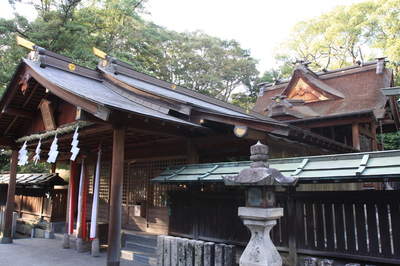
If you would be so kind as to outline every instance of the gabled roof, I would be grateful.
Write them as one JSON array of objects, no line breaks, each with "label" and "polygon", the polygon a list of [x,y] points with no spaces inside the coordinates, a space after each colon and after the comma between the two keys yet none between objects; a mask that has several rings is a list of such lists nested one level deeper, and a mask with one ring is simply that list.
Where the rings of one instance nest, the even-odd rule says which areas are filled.
[{"label": "gabled roof", "polygon": [[[294,104],[286,109],[292,108],[303,114],[303,117],[295,116],[292,118],[301,118],[322,117],[330,115],[334,115],[379,110],[383,109],[387,102],[387,98],[380,90],[381,88],[390,87],[393,81],[393,74],[391,69],[383,68],[382,73],[377,74],[377,67],[379,62],[368,62],[361,65],[356,65],[335,70],[317,73],[312,72],[303,66],[295,68],[291,79],[273,84],[260,84],[260,96],[252,110],[263,114],[268,114],[268,107],[272,102],[271,98],[280,95],[286,96],[287,101],[304,99],[302,103]],[[304,90],[299,89],[299,81],[309,87]],[[317,96],[307,98],[305,94],[323,95],[319,100]],[[303,110],[302,106],[307,106],[307,110]],[[305,96],[298,96],[303,93]]]},{"label": "gabled roof", "polygon": [[[67,185],[68,183],[56,173],[28,173],[26,174],[17,174],[16,181],[16,185],[23,186],[31,186],[35,185],[40,186],[46,186],[63,185]],[[10,174],[0,174],[0,185],[5,185],[9,183],[10,178]]]},{"label": "gabled roof", "polygon": [[288,85],[282,93],[282,95],[286,95],[290,99],[295,99],[294,96],[299,93],[307,93],[311,94],[317,98],[317,100],[330,100],[344,98],[344,94],[339,91],[318,79],[318,76],[314,73],[310,71],[303,65],[298,65],[294,70],[291,78]]},{"label": "gabled roof", "polygon": [[[343,154],[289,158],[276,159],[268,160],[269,167],[279,170],[283,176],[299,176],[298,184],[317,183],[346,183],[396,181],[400,180],[400,150],[393,151],[385,151]],[[236,175],[242,170],[250,167],[250,162],[224,162],[226,163],[202,164],[169,166],[167,170],[151,180],[153,183],[176,184],[196,184],[223,183],[222,175]]]},{"label": "gabled roof", "polygon": [[[23,62],[28,68],[32,77],[44,83],[48,82],[55,85],[47,88],[52,92],[62,98],[64,92],[68,92],[86,100],[92,102],[96,105],[97,109],[86,109],[84,105],[81,107],[87,111],[97,115],[101,106],[109,108],[142,115],[150,117],[195,127],[202,127],[167,114],[169,112],[162,110],[168,108],[158,104],[145,103],[143,100],[139,100],[132,94],[123,94],[109,87],[100,77],[99,73],[93,73],[93,76],[97,74],[100,78],[88,78],[87,76],[77,75],[72,71],[65,69],[58,68],[48,65],[44,68],[32,60],[23,59]],[[80,103],[73,103],[74,105]]]},{"label": "gabled roof", "polygon": [[[202,94],[187,89],[133,70],[132,66],[109,56],[98,64],[97,69],[93,70],[74,64],[71,59],[36,46],[27,59],[22,59],[9,85],[0,102],[0,109],[4,112],[0,113],[0,133],[4,138],[0,137],[0,146],[5,147],[15,146],[15,141],[20,144],[34,135],[35,139],[48,138],[57,134],[72,133],[77,126],[82,127],[81,121],[89,123],[85,125],[95,133],[95,126],[102,127],[103,134],[98,133],[96,142],[109,143],[112,132],[112,124],[125,125],[128,131],[127,136],[127,141],[138,142],[146,138],[150,141],[161,140],[168,138],[191,138],[195,136],[205,136],[205,132],[212,132],[217,135],[232,130],[236,126],[244,126],[259,131],[271,133],[285,137],[297,139],[314,143],[319,140],[320,145],[329,150],[354,151],[352,147],[326,139],[315,134],[255,112],[247,110]],[[76,108],[89,113],[90,117],[69,118],[73,124],[56,125],[56,133],[48,135],[47,132],[24,132],[24,127],[34,119],[43,119],[38,109],[43,99],[50,97],[57,101],[61,100],[70,104],[69,108]],[[63,143],[64,149],[70,149],[67,137]],[[95,145],[88,135],[86,140]]]}]

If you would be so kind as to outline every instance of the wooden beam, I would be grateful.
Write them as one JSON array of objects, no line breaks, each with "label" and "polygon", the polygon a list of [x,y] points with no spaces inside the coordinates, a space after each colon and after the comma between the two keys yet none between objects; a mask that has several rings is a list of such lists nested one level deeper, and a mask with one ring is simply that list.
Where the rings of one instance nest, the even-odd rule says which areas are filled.
[{"label": "wooden beam", "polygon": [[372,121],[371,124],[371,131],[374,137],[373,136],[372,143],[372,151],[378,151],[378,147],[376,133],[376,125],[375,121]]},{"label": "wooden beam", "polygon": [[9,107],[5,107],[4,109],[3,107],[2,113],[6,113],[6,114],[19,116],[23,117],[34,118],[36,114],[36,112],[28,111],[21,109]]},{"label": "wooden beam", "polygon": [[[180,125],[177,123],[170,121],[164,121],[160,119],[142,116],[135,114],[130,115],[126,112],[121,111],[117,110],[113,110],[113,112],[109,117],[108,121],[103,121],[90,114],[86,112],[84,113],[84,117],[82,120],[95,123],[104,124],[117,124],[124,125],[128,128],[131,128],[137,131],[167,136],[168,137],[191,138],[193,137],[194,131],[187,129],[185,125]],[[202,130],[206,131],[211,129],[203,128],[199,128],[200,132]]]},{"label": "wooden beam", "polygon": [[239,126],[235,125],[234,132],[234,133],[237,137],[254,140],[261,141],[265,139],[268,133],[260,131],[251,129],[246,126]]},{"label": "wooden beam", "polygon": [[295,121],[290,122],[290,124],[292,124],[298,127],[305,129],[321,127],[337,126],[344,125],[348,125],[352,124],[355,120],[359,123],[361,123],[370,122],[374,120],[374,116],[366,116],[364,117],[350,118],[346,118],[341,120],[340,117],[336,120],[332,120],[324,119],[320,122],[316,121],[310,121],[310,123],[304,122],[304,123],[300,121],[299,122]]},{"label": "wooden beam", "polygon": [[364,135],[372,139],[374,139],[376,137],[372,132],[368,130],[363,127],[359,126],[358,131],[359,129],[359,133]]},{"label": "wooden beam", "polygon": [[232,133],[234,132],[231,133],[212,136],[199,137],[195,139],[195,143],[198,144],[219,143],[218,142],[234,141],[240,139]]},{"label": "wooden beam", "polygon": [[187,163],[190,164],[195,164],[199,163],[198,159],[199,159],[197,148],[195,143],[193,139],[189,139],[187,142]]},{"label": "wooden beam", "polygon": [[124,146],[125,128],[121,127],[117,127],[114,129],[113,144],[112,167],[111,177],[110,196],[109,225],[108,241],[107,260],[107,266],[120,266],[121,231],[122,209],[122,195],[124,158]]},{"label": "wooden beam", "polygon": [[32,90],[31,91],[29,95],[24,102],[24,105],[23,103],[22,108],[25,108],[26,106],[27,105],[34,94],[39,85],[39,83],[36,83]]},{"label": "wooden beam", "polygon": [[1,243],[13,243],[12,236],[12,225],[14,205],[14,201],[16,182],[17,170],[18,156],[18,152],[17,148],[12,150],[12,155],[10,163],[11,164],[10,169],[10,179],[8,185],[7,199],[5,215],[5,220],[4,227],[3,236],[1,240]]},{"label": "wooden beam", "polygon": [[18,118],[18,116],[15,116],[4,131],[3,130],[3,135],[6,135],[13,125]]},{"label": "wooden beam", "polygon": [[4,148],[8,149],[17,145],[12,138],[4,137],[0,136],[0,148]]},{"label": "wooden beam", "polygon": [[359,130],[359,126],[357,122],[353,122],[352,125],[352,135],[353,143],[353,147],[359,150],[360,150],[360,145]]},{"label": "wooden beam", "polygon": [[[267,132],[271,132],[277,128],[278,122],[276,123],[272,122],[270,123],[266,121],[249,120],[244,118],[224,116],[224,115],[204,113],[192,111],[193,116],[190,118],[208,120],[220,123],[222,123],[230,125],[247,126],[252,129]],[[284,125],[283,122],[282,125]]]}]

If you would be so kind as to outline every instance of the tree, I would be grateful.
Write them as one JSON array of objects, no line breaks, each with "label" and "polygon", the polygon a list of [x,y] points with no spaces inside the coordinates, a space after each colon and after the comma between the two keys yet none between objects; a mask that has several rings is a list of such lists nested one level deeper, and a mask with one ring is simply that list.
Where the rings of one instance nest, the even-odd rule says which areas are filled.
[{"label": "tree", "polygon": [[364,61],[371,60],[376,56],[382,53],[386,55],[390,61],[391,66],[398,70],[400,63],[400,43],[399,39],[400,33],[400,26],[399,17],[400,8],[397,0],[380,0],[378,1],[369,1],[349,6],[337,6],[332,11],[310,20],[299,22],[293,29],[288,38],[280,47],[280,53],[285,54],[298,59],[311,62],[310,67],[314,70],[320,70],[324,68],[337,68]]},{"label": "tree", "polygon": [[[49,172],[51,168],[51,164],[46,162],[39,162],[35,163],[29,160],[27,164],[22,166],[18,166],[18,170],[17,168],[18,173],[42,173]],[[5,173],[3,172],[8,172],[10,169],[10,165],[11,155],[12,151],[10,150],[1,149],[0,152],[0,172]]]},{"label": "tree", "polygon": [[[227,101],[231,100],[232,93],[239,86],[252,87],[258,73],[256,68],[257,60],[251,57],[249,51],[241,48],[239,43],[233,40],[223,40],[208,35],[200,31],[179,33],[172,31],[141,18],[139,14],[147,12],[142,4],[146,1],[134,0],[103,0],[99,1],[63,0],[56,0],[42,1],[36,0],[35,5],[38,15],[35,21],[29,22],[18,16],[13,20],[2,20],[0,28],[2,36],[8,36],[3,41],[6,46],[2,50],[10,61],[15,61],[15,57],[10,56],[14,51],[18,51],[18,56],[22,56],[14,41],[15,35],[19,35],[45,48],[70,57],[74,59],[75,63],[90,67],[96,66],[97,59],[92,54],[91,47],[94,46],[121,60],[132,64],[136,70],[143,72],[205,94]],[[6,84],[16,66],[15,62],[9,66],[1,77],[1,84]]]},{"label": "tree", "polygon": [[234,90],[239,86],[252,86],[258,74],[256,67],[257,61],[251,57],[249,51],[241,48],[239,43],[234,40],[223,40],[206,34],[202,31],[177,33],[165,45],[165,57],[168,64],[167,68],[169,75],[168,80],[196,91],[207,94],[225,101],[229,101]]},{"label": "tree", "polygon": [[400,149],[400,131],[393,133],[388,133],[376,135],[379,140],[382,140],[384,147],[385,150],[396,150]]}]

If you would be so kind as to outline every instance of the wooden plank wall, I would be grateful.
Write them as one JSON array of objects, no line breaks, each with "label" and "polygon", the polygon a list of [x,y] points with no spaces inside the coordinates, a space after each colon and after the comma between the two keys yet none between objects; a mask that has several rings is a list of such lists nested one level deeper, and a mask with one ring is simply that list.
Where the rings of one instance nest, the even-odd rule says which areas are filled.
[{"label": "wooden plank wall", "polygon": [[[46,191],[42,189],[17,188],[16,193],[14,198],[15,202],[15,211],[19,213],[19,218],[27,219],[28,220],[33,219],[35,220],[51,222],[51,221],[65,221],[66,210],[67,206],[67,190],[51,190],[51,198],[46,195]],[[53,219],[53,213],[54,215],[54,220]]]},{"label": "wooden plank wall", "polygon": [[[271,237],[278,250],[287,252],[293,248],[295,253],[316,256],[321,256],[362,261],[373,261],[377,263],[400,264],[400,228],[398,224],[400,220],[400,193],[393,191],[357,191],[303,192],[277,193],[278,206],[284,208],[284,216],[280,218],[271,233]],[[248,242],[249,234],[247,229],[237,215],[237,208],[244,205],[244,192],[223,192],[175,191],[169,193],[172,204],[172,215],[170,219],[169,234],[184,237],[216,242],[240,244],[244,245]],[[293,204],[287,205],[290,200]]]},{"label": "wooden plank wall", "polygon": [[169,209],[166,207],[149,207],[148,209],[147,222],[147,232],[149,232],[155,234],[160,234],[164,235],[168,234],[169,218]]},{"label": "wooden plank wall", "polygon": [[[291,195],[296,201],[296,207],[297,249],[299,253],[341,257],[350,259],[375,261],[383,263],[389,263],[400,264],[400,229],[397,225],[400,217],[400,196],[398,191],[353,191],[339,192],[296,192]],[[284,236],[281,232],[286,231],[273,228],[273,242],[278,246],[286,248],[287,244],[279,240],[291,236]],[[279,200],[282,207],[286,208],[286,198],[281,194]],[[282,216],[281,223],[286,219]]]}]

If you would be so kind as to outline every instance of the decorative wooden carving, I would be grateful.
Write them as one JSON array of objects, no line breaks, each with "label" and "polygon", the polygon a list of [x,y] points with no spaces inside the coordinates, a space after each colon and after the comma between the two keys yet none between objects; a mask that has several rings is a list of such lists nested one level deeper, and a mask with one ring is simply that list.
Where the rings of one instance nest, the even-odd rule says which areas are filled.
[{"label": "decorative wooden carving", "polygon": [[27,70],[24,74],[24,75],[21,76],[21,80],[19,81],[19,85],[21,85],[21,90],[23,95],[25,95],[27,90],[29,86],[29,83],[28,82],[31,77],[31,76]]},{"label": "decorative wooden carving", "polygon": [[330,98],[325,97],[322,93],[312,87],[303,80],[300,78],[297,82],[296,84],[286,97],[289,99],[300,99],[306,101],[304,102],[308,102],[319,101],[327,100]]}]

